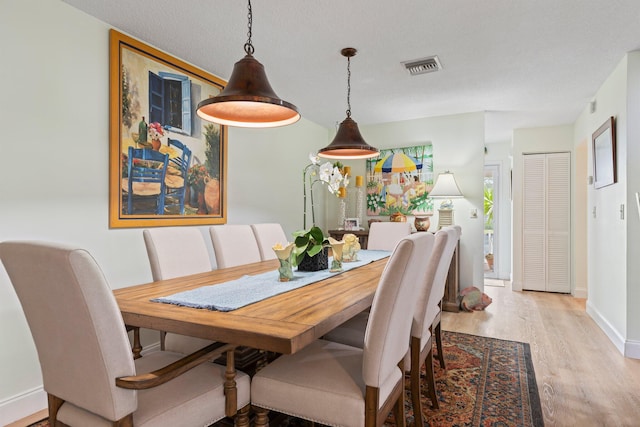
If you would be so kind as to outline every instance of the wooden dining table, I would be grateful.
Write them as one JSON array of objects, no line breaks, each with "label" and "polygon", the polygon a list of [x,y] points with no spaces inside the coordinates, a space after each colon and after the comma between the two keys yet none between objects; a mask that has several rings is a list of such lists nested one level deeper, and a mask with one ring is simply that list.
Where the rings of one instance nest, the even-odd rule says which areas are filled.
[{"label": "wooden dining table", "polygon": [[278,353],[288,354],[295,353],[352,317],[371,306],[376,288],[388,258],[384,258],[304,286],[234,310],[225,312],[193,308],[151,301],[153,299],[204,286],[219,284],[240,278],[245,275],[252,275],[273,271],[274,280],[278,280],[278,260],[266,261],[138,285],[114,290],[115,297],[127,326],[170,332]]}]

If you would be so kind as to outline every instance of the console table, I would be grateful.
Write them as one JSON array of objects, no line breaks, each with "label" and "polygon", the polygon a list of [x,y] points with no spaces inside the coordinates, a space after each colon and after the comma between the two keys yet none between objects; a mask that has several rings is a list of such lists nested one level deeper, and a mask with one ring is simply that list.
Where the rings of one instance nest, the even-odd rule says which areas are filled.
[{"label": "console table", "polygon": [[[459,240],[454,251],[446,280],[444,296],[442,304],[442,310],[450,312],[457,312],[460,310],[459,305]],[[330,236],[337,240],[341,240],[344,234],[351,233],[358,237],[362,249],[367,249],[369,230],[329,230],[328,232]]]},{"label": "console table", "polygon": [[459,239],[453,254],[445,284],[445,289],[442,307],[443,311],[456,312],[460,311],[459,292],[459,247],[460,243]]},{"label": "console table", "polygon": [[328,232],[331,237],[337,240],[342,240],[344,234],[352,234],[358,237],[361,249],[367,249],[369,230],[329,230]]}]

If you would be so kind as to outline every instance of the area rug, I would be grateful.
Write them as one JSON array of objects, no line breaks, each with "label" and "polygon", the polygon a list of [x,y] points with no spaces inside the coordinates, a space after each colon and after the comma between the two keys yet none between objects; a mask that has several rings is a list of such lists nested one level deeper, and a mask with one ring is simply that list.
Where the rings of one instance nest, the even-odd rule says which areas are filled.
[{"label": "area rug", "polygon": [[[431,410],[430,401],[425,395],[421,397],[425,422],[424,426],[437,427],[474,427],[478,426],[505,427],[543,427],[544,423],[529,344],[520,342],[502,340],[452,332],[443,331],[443,344],[447,371],[440,368],[439,363],[434,359],[434,369],[439,406],[439,410]],[[414,425],[414,416],[412,407],[408,381],[406,382],[407,394],[406,412],[407,424]],[[434,355],[436,351],[434,343]]]},{"label": "area rug", "polygon": [[[431,410],[430,401],[423,386],[422,406],[425,421],[424,426],[435,427],[544,427],[540,401],[530,351],[529,344],[520,342],[502,340],[452,332],[443,331],[443,344],[447,369],[443,371],[437,361],[433,362],[440,410]],[[405,405],[407,425],[415,425],[413,409],[411,403],[410,386],[408,378],[406,384],[407,397]],[[280,417],[279,421],[270,425],[295,426],[304,425],[299,420]],[[390,427],[396,425],[391,415],[385,424]],[[48,427],[48,422],[35,423],[31,427]]]}]

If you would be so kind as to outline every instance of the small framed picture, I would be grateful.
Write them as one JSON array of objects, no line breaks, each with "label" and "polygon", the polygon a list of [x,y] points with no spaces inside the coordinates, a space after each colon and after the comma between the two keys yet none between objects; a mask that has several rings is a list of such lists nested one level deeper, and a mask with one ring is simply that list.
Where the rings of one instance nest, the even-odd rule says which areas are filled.
[{"label": "small framed picture", "polygon": [[592,136],[593,148],[594,187],[597,189],[613,184],[617,182],[616,144],[615,120],[614,117],[609,117],[602,126],[600,126]]},{"label": "small framed picture", "polygon": [[359,222],[359,218],[345,218],[344,223],[344,229],[347,230],[359,230],[360,226]]}]

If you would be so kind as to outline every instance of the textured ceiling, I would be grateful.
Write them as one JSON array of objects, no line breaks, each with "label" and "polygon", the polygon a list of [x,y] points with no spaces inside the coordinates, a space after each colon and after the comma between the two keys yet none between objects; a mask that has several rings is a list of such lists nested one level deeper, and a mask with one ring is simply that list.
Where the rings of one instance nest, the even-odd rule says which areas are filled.
[{"label": "textured ceiling", "polygon": [[[303,117],[329,128],[344,119],[346,107],[346,59],[339,54],[343,47],[352,46],[359,50],[351,62],[351,115],[360,125],[478,111],[487,111],[487,142],[510,140],[512,129],[573,123],[626,52],[640,48],[640,0],[352,0],[253,0],[253,41],[256,59],[263,63],[272,86],[280,97],[297,105]],[[247,4],[240,0],[62,0],[67,3],[143,41],[227,80],[235,63],[244,56],[243,46],[247,37]],[[400,62],[438,54],[443,71],[411,77]]]}]

